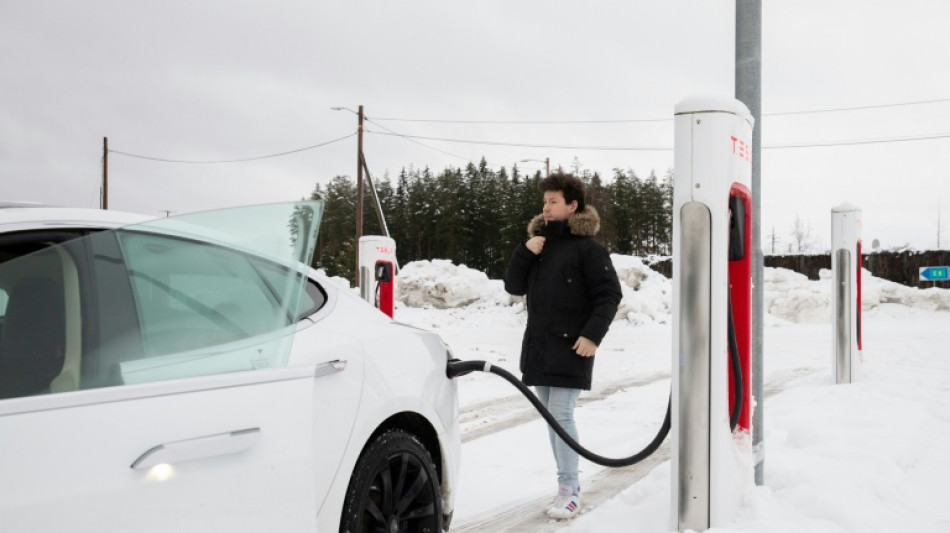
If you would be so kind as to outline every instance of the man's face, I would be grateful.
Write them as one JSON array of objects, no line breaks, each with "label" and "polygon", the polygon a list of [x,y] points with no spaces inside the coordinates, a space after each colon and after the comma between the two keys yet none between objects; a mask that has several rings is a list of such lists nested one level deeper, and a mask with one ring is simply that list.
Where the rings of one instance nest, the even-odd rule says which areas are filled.
[{"label": "man's face", "polygon": [[545,221],[562,221],[566,220],[576,211],[578,204],[576,200],[569,204],[565,202],[563,191],[545,191],[543,197],[543,208],[542,213]]}]

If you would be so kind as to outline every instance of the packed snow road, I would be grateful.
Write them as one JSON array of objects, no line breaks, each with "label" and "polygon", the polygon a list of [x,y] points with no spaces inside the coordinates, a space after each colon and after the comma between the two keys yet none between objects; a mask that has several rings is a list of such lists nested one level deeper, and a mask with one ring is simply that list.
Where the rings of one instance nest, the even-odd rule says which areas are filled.
[{"label": "packed snow road", "polygon": [[[546,494],[516,502],[510,508],[496,509],[483,516],[458,523],[453,527],[452,531],[474,533],[496,533],[511,532],[544,533],[558,530],[564,526],[563,521],[553,520],[544,515],[552,497]],[[463,443],[510,429],[521,424],[536,422],[539,416],[532,406],[520,396],[500,399],[496,402],[485,401],[462,410],[463,430]],[[583,480],[584,510],[593,509],[614,497],[641,479],[657,466],[670,458],[670,446],[668,438],[656,452],[640,463],[622,468],[605,468],[594,466],[598,470]],[[660,381],[669,385],[669,376],[656,375],[644,378],[624,380],[582,396],[578,403],[578,419],[582,418],[584,407],[631,388],[641,387]],[[776,373],[764,386],[765,399],[769,398],[782,391],[790,381],[815,373],[816,369],[804,367]],[[484,424],[477,424],[483,416],[491,421]],[[617,413],[618,418],[622,418],[624,413]]]}]

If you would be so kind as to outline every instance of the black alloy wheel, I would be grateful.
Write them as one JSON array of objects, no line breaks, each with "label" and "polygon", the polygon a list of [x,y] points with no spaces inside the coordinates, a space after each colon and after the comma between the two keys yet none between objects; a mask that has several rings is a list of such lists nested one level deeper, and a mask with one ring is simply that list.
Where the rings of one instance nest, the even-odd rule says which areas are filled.
[{"label": "black alloy wheel", "polygon": [[357,464],[347,492],[340,529],[341,533],[440,533],[442,529],[442,510],[441,492],[436,470],[430,454],[415,436],[403,430],[393,429],[380,434],[364,452]]}]

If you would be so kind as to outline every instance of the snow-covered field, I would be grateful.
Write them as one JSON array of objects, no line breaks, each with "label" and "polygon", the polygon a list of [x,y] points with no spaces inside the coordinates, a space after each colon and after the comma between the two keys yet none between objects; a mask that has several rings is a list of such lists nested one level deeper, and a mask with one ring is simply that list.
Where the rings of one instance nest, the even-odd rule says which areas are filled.
[{"label": "snow-covered field", "polygon": [[[789,270],[765,269],[764,399],[765,435],[765,486],[747,488],[742,509],[731,523],[714,531],[795,532],[950,532],[950,290],[908,288],[864,274],[863,305],[864,376],[852,385],[834,385],[831,371],[830,280],[811,281]],[[463,464],[453,531],[670,532],[670,466],[666,446],[657,453],[657,459],[635,471],[613,472],[581,459],[584,514],[569,523],[543,518],[544,502],[556,492],[555,469],[543,423],[513,387],[494,375],[477,373],[459,378],[463,431]],[[620,457],[641,449],[657,432],[670,394],[671,282],[632,257],[613,256],[624,291],[620,312],[597,355],[593,391],[583,393],[577,415],[582,444],[599,454]],[[506,295],[499,280],[489,280],[483,273],[439,260],[407,264],[399,274],[396,319],[435,331],[449,343],[457,358],[486,360],[518,374],[520,340],[526,318],[522,303]]]}]

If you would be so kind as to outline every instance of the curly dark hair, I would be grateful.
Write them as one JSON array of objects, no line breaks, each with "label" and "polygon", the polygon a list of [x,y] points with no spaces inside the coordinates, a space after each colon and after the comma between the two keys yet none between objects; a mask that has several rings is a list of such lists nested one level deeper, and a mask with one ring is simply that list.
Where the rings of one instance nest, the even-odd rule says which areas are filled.
[{"label": "curly dark hair", "polygon": [[566,203],[569,204],[574,201],[578,202],[577,212],[583,212],[585,208],[585,184],[581,179],[571,174],[560,172],[555,172],[540,181],[538,187],[541,192],[556,191],[562,191]]}]

